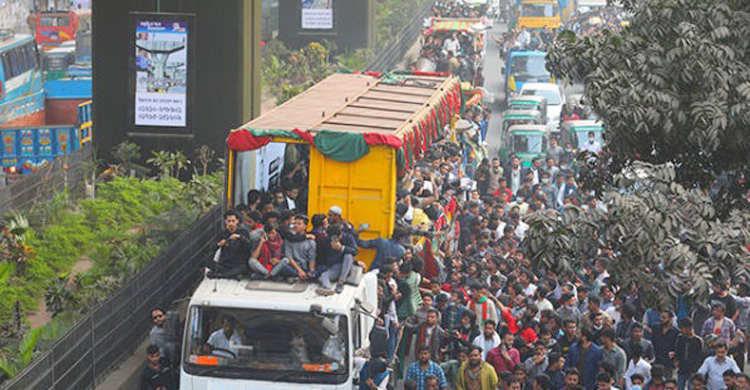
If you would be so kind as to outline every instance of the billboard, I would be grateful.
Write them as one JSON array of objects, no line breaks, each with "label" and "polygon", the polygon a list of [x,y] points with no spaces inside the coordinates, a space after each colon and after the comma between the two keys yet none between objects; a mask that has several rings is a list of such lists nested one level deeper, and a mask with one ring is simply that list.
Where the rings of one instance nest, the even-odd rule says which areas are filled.
[{"label": "billboard", "polygon": [[332,4],[333,0],[302,0],[302,18],[301,29],[333,29],[333,8]]},{"label": "billboard", "polygon": [[169,133],[175,131],[183,131],[191,127],[192,87],[195,48],[193,42],[195,25],[193,16],[182,14],[160,14],[133,14],[131,20],[133,34],[130,67],[130,87],[129,94],[132,100],[132,114],[134,131],[140,133]]}]

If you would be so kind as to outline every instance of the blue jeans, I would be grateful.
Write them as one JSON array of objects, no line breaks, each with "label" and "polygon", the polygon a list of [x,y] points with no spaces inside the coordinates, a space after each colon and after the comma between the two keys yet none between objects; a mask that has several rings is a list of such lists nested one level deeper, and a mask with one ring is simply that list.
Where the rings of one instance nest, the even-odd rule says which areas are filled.
[{"label": "blue jeans", "polygon": [[394,355],[397,344],[399,331],[399,327],[395,326],[393,322],[389,323],[388,336],[388,345],[387,358],[389,362],[390,362]]},{"label": "blue jeans", "polygon": [[684,390],[688,389],[692,386],[689,382],[689,380],[691,375],[690,374],[686,374],[678,373],[678,389],[680,390]]}]

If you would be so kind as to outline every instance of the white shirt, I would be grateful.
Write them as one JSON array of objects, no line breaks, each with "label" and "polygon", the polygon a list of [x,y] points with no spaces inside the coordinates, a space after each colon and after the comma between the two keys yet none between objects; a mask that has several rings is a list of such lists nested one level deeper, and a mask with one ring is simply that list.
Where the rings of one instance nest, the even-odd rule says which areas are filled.
[{"label": "white shirt", "polygon": [[736,373],[741,373],[738,366],[731,356],[726,356],[723,362],[720,364],[715,356],[711,356],[706,358],[697,372],[704,375],[708,375],[707,386],[707,390],[721,390],[725,389],[725,386],[723,378],[723,373],[727,370],[731,370]]},{"label": "white shirt", "polygon": [[518,36],[518,42],[522,47],[526,46],[530,43],[531,39],[531,34],[527,31],[521,31]]},{"label": "white shirt", "polygon": [[492,349],[500,345],[501,341],[499,335],[495,332],[490,340],[486,339],[483,333],[478,336],[473,340],[472,344],[481,348],[482,348],[482,359],[486,360],[488,352]]},{"label": "white shirt", "polygon": [[460,44],[458,40],[459,39],[453,39],[451,37],[447,38],[446,38],[443,44],[443,50],[448,51],[446,52],[451,52],[455,55],[456,54],[460,51]]},{"label": "white shirt", "polygon": [[209,344],[214,348],[217,348],[233,352],[235,356],[223,351],[214,351],[212,354],[228,358],[235,358],[239,351],[240,350],[234,346],[242,345],[242,341],[236,331],[234,331],[229,339],[227,339],[223,328],[215,331],[211,334],[207,342]]},{"label": "white shirt", "polygon": [[524,239],[525,233],[529,228],[529,225],[519,220],[519,222],[515,230],[515,234],[517,238],[521,241]]},{"label": "white shirt", "polygon": [[588,151],[595,154],[599,154],[602,150],[601,144],[600,143],[595,141],[594,142],[588,141],[590,142],[586,142],[581,148],[581,151]]},{"label": "white shirt", "polygon": [[537,290],[537,286],[535,284],[531,283],[529,285],[522,290],[525,296],[533,296],[536,290]]},{"label": "white shirt", "polygon": [[635,365],[632,359],[631,359],[628,364],[625,374],[626,384],[625,389],[630,390],[632,387],[631,376],[635,374],[641,374],[644,378],[644,385],[648,383],[651,379],[651,373],[650,375],[651,365],[647,361],[641,358]]},{"label": "white shirt", "polygon": [[609,315],[613,322],[612,325],[614,326],[621,321],[621,313],[617,311],[616,306],[612,306],[605,310],[605,314]]},{"label": "white shirt", "polygon": [[498,226],[496,230],[496,234],[498,239],[502,237],[504,233],[504,228],[505,230],[506,223],[502,221],[498,221]]},{"label": "white shirt", "polygon": [[544,310],[554,310],[554,307],[550,301],[545,298],[544,297],[541,301],[536,299],[535,304],[538,310],[537,315],[536,313],[535,320],[537,321],[539,320],[541,316],[541,312]]}]

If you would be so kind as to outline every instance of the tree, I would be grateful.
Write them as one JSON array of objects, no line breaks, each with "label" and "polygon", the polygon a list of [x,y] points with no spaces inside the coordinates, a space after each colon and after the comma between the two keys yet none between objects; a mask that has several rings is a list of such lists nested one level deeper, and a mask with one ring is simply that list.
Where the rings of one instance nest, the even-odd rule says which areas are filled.
[{"label": "tree", "polygon": [[140,159],[141,155],[140,150],[140,146],[132,142],[124,141],[116,146],[113,152],[113,155],[116,161],[125,166],[134,161]]},{"label": "tree", "polygon": [[209,165],[213,160],[216,154],[214,150],[207,145],[202,145],[197,149],[195,150],[196,160],[202,168],[202,174],[203,176],[207,175]]},{"label": "tree", "polygon": [[673,166],[635,162],[632,167],[614,178],[615,185],[604,192],[603,201],[608,207],[606,212],[589,212],[575,206],[568,206],[561,211],[551,210],[537,212],[529,215],[526,220],[530,227],[523,242],[523,250],[530,257],[535,268],[547,269],[554,273],[570,275],[583,269],[587,261],[596,259],[598,250],[611,255],[608,269],[612,282],[628,290],[636,287],[647,302],[664,306],[672,302],[672,298],[682,293],[694,298],[706,298],[710,292],[711,281],[749,276],[750,256],[746,247],[750,241],[750,213],[746,210],[734,210],[726,220],[718,219],[713,202],[702,189],[688,189],[674,182],[676,172]]},{"label": "tree", "polygon": [[750,172],[750,79],[750,2],[737,0],[631,0],[624,3],[633,13],[630,27],[618,32],[605,31],[597,36],[577,39],[571,31],[561,34],[557,47],[551,50],[548,59],[552,70],[557,76],[584,81],[586,97],[606,125],[611,169],[616,172],[637,160],[658,164],[674,162],[677,181],[689,187],[697,185],[707,189],[718,177],[732,184],[720,195],[733,204],[722,210],[722,215],[728,215],[732,207],[748,207],[742,198],[748,189]]}]

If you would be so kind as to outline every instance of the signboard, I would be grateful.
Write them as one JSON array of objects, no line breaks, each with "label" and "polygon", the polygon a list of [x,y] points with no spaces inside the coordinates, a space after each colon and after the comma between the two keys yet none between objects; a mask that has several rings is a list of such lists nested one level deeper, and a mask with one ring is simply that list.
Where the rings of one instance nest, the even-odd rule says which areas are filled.
[{"label": "signboard", "polygon": [[185,22],[175,21],[154,21],[143,20],[137,21],[135,51],[136,61],[135,126],[155,126],[186,127],[187,75],[188,29]]},{"label": "signboard", "polygon": [[191,133],[193,119],[192,108],[194,83],[195,33],[195,16],[185,14],[155,13],[151,14],[133,13],[130,20],[132,37],[129,52],[129,82],[128,97],[131,103],[130,109],[132,121],[130,134],[149,136],[176,135],[176,133]]},{"label": "signboard", "polygon": [[332,4],[333,0],[302,0],[302,16],[301,29],[333,29],[333,8]]}]

